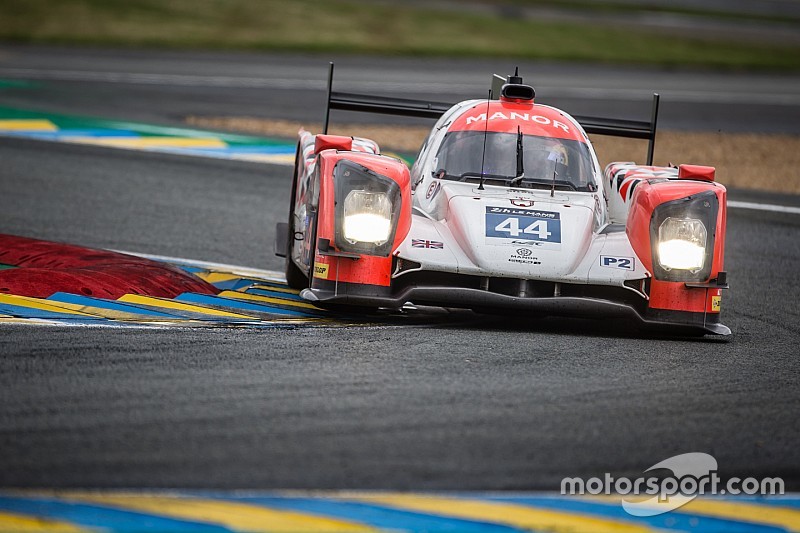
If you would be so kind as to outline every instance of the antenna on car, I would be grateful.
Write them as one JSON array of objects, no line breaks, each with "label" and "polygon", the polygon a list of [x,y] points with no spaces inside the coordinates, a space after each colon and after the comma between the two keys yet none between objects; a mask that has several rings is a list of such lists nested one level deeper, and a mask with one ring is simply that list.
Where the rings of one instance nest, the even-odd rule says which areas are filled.
[{"label": "antenna on car", "polygon": [[486,113],[484,134],[483,145],[482,158],[480,178],[478,190],[484,190],[484,182],[485,178],[484,173],[485,156],[486,150],[486,144],[488,133],[488,127],[490,104],[491,99],[493,91],[489,90],[487,101],[487,109]]}]

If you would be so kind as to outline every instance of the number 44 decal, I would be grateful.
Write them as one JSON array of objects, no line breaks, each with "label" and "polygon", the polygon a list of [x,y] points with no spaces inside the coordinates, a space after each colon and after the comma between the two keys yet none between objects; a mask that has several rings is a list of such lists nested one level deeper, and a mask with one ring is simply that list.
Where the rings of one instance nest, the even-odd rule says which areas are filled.
[{"label": "number 44 decal", "polygon": [[486,206],[485,230],[487,238],[503,240],[522,239],[539,242],[557,244],[561,243],[561,225],[560,214],[556,212],[526,209]]},{"label": "number 44 decal", "polygon": [[535,235],[542,240],[547,240],[552,233],[548,229],[547,220],[536,220],[523,229],[520,229],[520,219],[516,217],[508,217],[494,228],[496,232],[503,232],[507,233],[512,237],[518,237],[522,235]]}]

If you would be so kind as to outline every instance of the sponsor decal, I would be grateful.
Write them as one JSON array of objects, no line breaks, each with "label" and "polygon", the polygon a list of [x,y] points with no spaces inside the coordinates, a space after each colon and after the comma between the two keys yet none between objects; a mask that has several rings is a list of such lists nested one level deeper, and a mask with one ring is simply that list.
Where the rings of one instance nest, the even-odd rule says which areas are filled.
[{"label": "sponsor decal", "polygon": [[436,196],[436,195],[439,191],[441,187],[440,183],[438,182],[433,182],[429,187],[426,193],[426,199],[431,199]]},{"label": "sponsor decal", "polygon": [[712,296],[711,301],[711,307],[712,311],[717,312],[721,311],[721,296]]},{"label": "sponsor decal", "polygon": [[602,255],[600,257],[600,265],[604,267],[628,270],[632,271],[635,270],[635,258],[631,257],[608,256]]},{"label": "sponsor decal", "polygon": [[324,263],[318,262],[314,262],[314,276],[321,279],[328,279],[329,265]]},{"label": "sponsor decal", "polygon": [[412,239],[412,247],[416,248],[437,249],[444,249],[444,243],[437,241],[426,240],[418,239]]},{"label": "sponsor decal", "polygon": [[[547,117],[528,113],[514,112],[504,113],[498,110],[488,117],[488,121],[503,120],[514,120],[526,122],[530,122],[559,129],[567,133],[571,133],[568,125],[557,120],[552,120]],[[466,117],[466,125],[470,125],[474,123],[482,123],[487,121],[487,113],[483,113]]]},{"label": "sponsor decal", "polygon": [[518,199],[511,199],[510,201],[513,206],[527,208],[533,207],[534,203],[534,201],[532,200]]},{"label": "sponsor decal", "polygon": [[531,249],[525,248],[518,248],[516,252],[509,257],[508,262],[522,264],[536,264],[534,265],[542,264],[538,257],[534,257]]},{"label": "sponsor decal", "polygon": [[560,214],[556,212],[516,208],[497,207],[487,206],[485,216],[487,244],[507,244],[511,241],[518,242],[522,239],[542,244],[560,245],[561,241],[561,225]]},{"label": "sponsor decal", "polygon": [[556,212],[544,211],[525,209],[516,209],[500,207],[490,207],[492,206],[486,208],[487,214],[512,215],[525,216],[546,219],[560,219],[560,214]]}]

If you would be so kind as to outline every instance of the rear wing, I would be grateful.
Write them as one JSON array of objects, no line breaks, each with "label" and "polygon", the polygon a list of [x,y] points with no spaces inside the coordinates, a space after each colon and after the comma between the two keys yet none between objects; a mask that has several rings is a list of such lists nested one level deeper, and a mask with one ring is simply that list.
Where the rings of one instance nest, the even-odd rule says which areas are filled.
[{"label": "rear wing", "polygon": [[654,93],[653,97],[650,121],[640,121],[582,116],[573,116],[581,125],[587,133],[648,140],[647,165],[652,165],[653,161],[660,97],[659,93]]},{"label": "rear wing", "polygon": [[[377,96],[333,91],[334,62],[330,62],[327,89],[327,101],[323,133],[327,134],[330,121],[330,113],[331,109],[359,112],[437,119],[453,106],[449,103]],[[584,116],[573,116],[587,133],[648,140],[647,165],[652,165],[654,152],[660,95],[654,92],[650,121],[642,121],[604,118]]]}]

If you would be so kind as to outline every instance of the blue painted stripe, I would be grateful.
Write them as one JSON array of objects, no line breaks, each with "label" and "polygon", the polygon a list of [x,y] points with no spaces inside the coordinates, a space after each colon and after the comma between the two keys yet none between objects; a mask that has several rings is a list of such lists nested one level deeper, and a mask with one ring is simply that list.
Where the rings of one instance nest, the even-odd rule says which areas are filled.
[{"label": "blue painted stripe", "polygon": [[309,313],[281,307],[269,304],[263,304],[229,298],[193,293],[184,293],[175,298],[176,301],[191,303],[201,305],[205,305],[216,306],[241,311],[252,311],[264,313],[303,317],[318,316],[316,313]]},{"label": "blue painted stripe", "polygon": [[56,302],[62,302],[80,305],[91,306],[116,311],[142,315],[142,316],[171,319],[182,318],[180,315],[157,311],[136,305],[117,301],[59,292],[54,294],[47,299]]},{"label": "blue painted stripe", "polygon": [[365,503],[311,498],[271,497],[248,497],[230,497],[225,499],[250,504],[254,504],[275,509],[282,509],[359,522],[377,528],[398,531],[441,533],[517,533],[521,530],[505,525],[432,515],[428,515]]},{"label": "blue painted stripe", "polygon": [[92,321],[105,320],[105,318],[48,311],[34,308],[3,303],[0,306],[0,314],[12,315],[16,317],[31,318],[64,320],[77,321]]},{"label": "blue painted stripe", "polygon": [[295,146],[271,146],[267,145],[261,146],[254,146],[232,146],[216,148],[207,148],[189,147],[185,150],[197,153],[211,152],[217,154],[222,153],[230,155],[248,154],[279,155],[294,155],[295,151]]},{"label": "blue painted stripe", "polygon": [[[260,145],[207,147],[160,146],[156,145],[138,147],[147,150],[154,150],[173,151],[193,155],[209,155],[219,157],[231,157],[239,155],[293,155],[295,150],[293,146]],[[106,139],[110,138],[141,139],[150,138],[131,131],[124,130],[84,129],[48,131],[36,130],[5,130],[0,127],[0,133],[7,136],[15,136],[45,140],[55,140],[68,141],[72,138],[89,138]],[[225,142],[222,138],[207,135],[202,137],[191,137],[194,139]],[[173,137],[163,137],[168,139]]]},{"label": "blue painted stripe", "polygon": [[256,280],[245,278],[238,278],[224,281],[216,282],[212,284],[217,288],[221,290],[232,290],[234,291],[246,287],[247,287],[259,282]]},{"label": "blue painted stripe", "polygon": [[152,305],[140,304],[135,304],[146,309],[151,309],[155,311],[160,311],[167,312],[175,316],[175,320],[185,319],[188,320],[197,320],[205,322],[223,322],[221,323],[233,322],[240,324],[246,323],[254,325],[256,321],[252,319],[227,317],[225,316],[217,316],[199,312],[195,312],[187,310],[170,308],[164,307],[160,307],[156,304]]},{"label": "blue painted stripe", "polygon": [[3,136],[22,137],[27,138],[49,140],[58,140],[58,132],[48,131],[26,130],[0,130]]},{"label": "blue painted stripe", "polygon": [[59,137],[90,137],[105,138],[109,137],[132,138],[139,138],[142,136],[135,132],[127,130],[99,129],[63,129],[56,132]]},{"label": "blue painted stripe", "polygon": [[744,496],[715,496],[707,499],[711,501],[718,500],[734,503],[746,503],[758,505],[765,505],[773,507],[782,507],[792,509],[800,509],[800,497],[785,495],[776,495],[767,497],[746,495]]},{"label": "blue painted stripe", "polygon": [[276,291],[273,291],[261,288],[251,288],[244,291],[248,294],[252,294],[255,295],[272,297],[295,301],[308,302],[301,298],[299,294]]},{"label": "blue painted stripe", "polygon": [[783,532],[783,528],[711,517],[683,512],[678,510],[651,517],[636,517],[629,514],[617,503],[604,503],[588,501],[578,496],[574,497],[529,497],[525,496],[515,497],[489,496],[486,500],[502,502],[573,513],[579,513],[647,525],[651,527],[682,531],[695,531],[707,533],[774,533]]},{"label": "blue painted stripe", "polygon": [[[189,491],[184,496],[200,495],[204,497],[264,507],[270,509],[292,511],[318,516],[358,522],[375,528],[396,531],[440,533],[513,533],[521,531],[513,527],[489,522],[413,512],[379,504],[313,497],[294,497],[270,495],[238,495],[227,493]],[[170,517],[95,503],[71,502],[68,495],[62,498],[0,494],[0,510],[21,515],[69,522],[78,526],[128,533],[147,531],[202,533],[223,533],[231,530],[221,525]],[[784,529],[745,522],[721,519],[675,511],[654,517],[634,517],[627,514],[619,505],[583,500],[579,497],[477,495],[466,493],[453,493],[454,497],[476,498],[568,513],[583,516],[617,520],[672,531],[726,532],[776,532]],[[771,498],[718,498],[725,501],[755,503],[796,503],[798,498]]]},{"label": "blue painted stripe", "polygon": [[140,136],[133,132],[112,130],[70,130],[48,131],[26,130],[4,130],[0,129],[4,135],[20,136],[48,140],[65,140],[65,138],[74,137],[112,138],[139,138]]},{"label": "blue painted stripe", "polygon": [[25,515],[47,518],[69,522],[79,526],[128,533],[147,531],[158,532],[215,533],[227,533],[231,530],[220,525],[200,522],[194,522],[91,504],[63,501],[48,498],[0,496],[0,510]]},{"label": "blue painted stripe", "polygon": [[281,154],[242,154],[230,153],[222,149],[210,149],[202,150],[194,148],[190,148],[169,146],[159,146],[155,145],[153,146],[135,147],[138,149],[148,151],[154,151],[192,156],[199,156],[223,159],[232,159],[236,156],[240,156],[243,158],[250,156],[266,156],[283,155]]},{"label": "blue painted stripe", "polygon": [[172,263],[168,261],[160,260],[177,267],[187,272],[192,273],[204,273],[208,272],[208,268],[197,267],[189,265],[180,264]]}]

